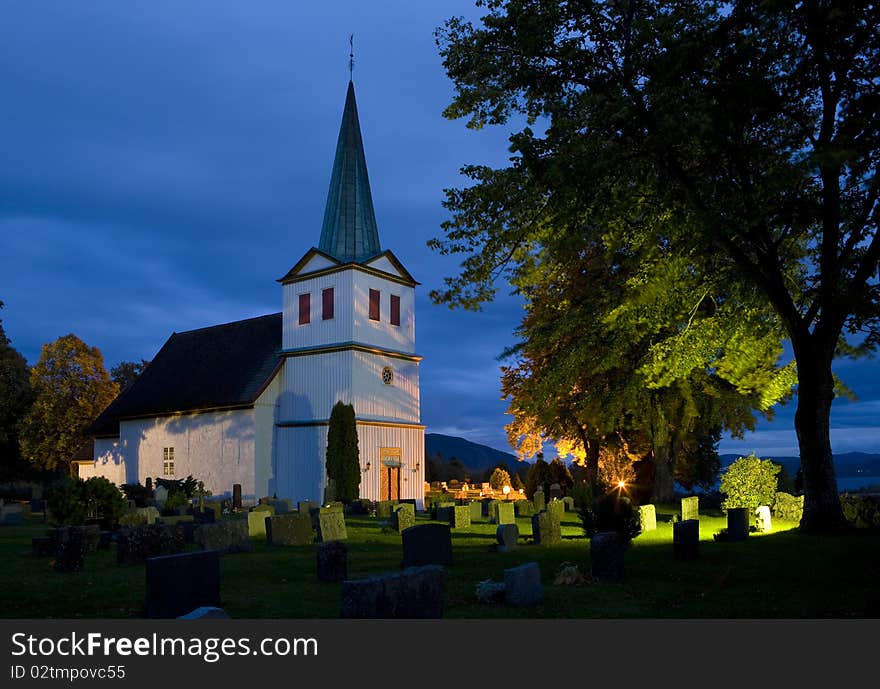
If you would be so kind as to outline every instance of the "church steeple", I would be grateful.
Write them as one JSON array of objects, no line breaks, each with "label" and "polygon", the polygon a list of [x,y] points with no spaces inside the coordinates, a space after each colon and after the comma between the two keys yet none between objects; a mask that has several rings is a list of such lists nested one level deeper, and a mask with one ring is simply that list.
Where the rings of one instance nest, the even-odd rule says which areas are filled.
[{"label": "church steeple", "polygon": [[321,234],[319,249],[343,262],[361,262],[381,252],[376,221],[372,201],[354,91],[353,81],[349,81]]}]

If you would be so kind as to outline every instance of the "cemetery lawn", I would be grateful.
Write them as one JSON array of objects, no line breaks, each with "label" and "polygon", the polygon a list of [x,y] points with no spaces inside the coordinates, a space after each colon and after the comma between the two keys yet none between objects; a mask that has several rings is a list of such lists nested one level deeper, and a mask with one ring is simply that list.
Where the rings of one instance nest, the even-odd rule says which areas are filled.
[{"label": "cemetery lawn", "polygon": [[[589,544],[574,513],[565,513],[562,525],[563,544],[544,549],[530,543],[531,527],[529,518],[517,518],[520,535],[518,549],[505,555],[494,552],[496,526],[480,520],[467,530],[453,530],[453,566],[446,571],[445,617],[456,618],[825,618],[877,617],[880,613],[880,530],[856,530],[836,536],[801,535],[794,523],[775,520],[770,534],[751,534],[746,543],[715,542],[712,536],[727,525],[722,513],[700,514],[700,559],[681,563],[672,558],[672,507],[658,506],[658,529],[636,537],[626,556],[626,581],[616,584],[554,585],[555,576],[564,563],[574,564],[589,578]],[[26,515],[22,527],[0,527],[0,616],[7,618],[120,618],[144,616],[145,566],[117,566],[114,548],[86,556],[85,571],[61,575],[52,571],[49,559],[31,555],[31,537],[43,535],[46,528],[38,515]],[[271,547],[257,539],[252,552],[221,556],[221,595],[224,609],[234,618],[338,618],[341,585],[317,582],[315,546]],[[376,518],[348,516],[347,521],[350,579],[399,569],[402,551],[400,535],[383,529]],[[545,596],[544,604],[529,608],[477,602],[475,585],[483,580],[503,581],[504,569],[533,561],[540,564]],[[429,522],[427,515],[418,514],[417,523]]]}]

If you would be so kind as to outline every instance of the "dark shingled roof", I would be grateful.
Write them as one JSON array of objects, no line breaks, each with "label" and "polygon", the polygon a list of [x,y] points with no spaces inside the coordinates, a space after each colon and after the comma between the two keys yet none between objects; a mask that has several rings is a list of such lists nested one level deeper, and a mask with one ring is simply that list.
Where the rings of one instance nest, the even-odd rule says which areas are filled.
[{"label": "dark shingled roof", "polygon": [[120,419],[230,407],[252,405],[268,383],[280,360],[279,354],[282,341],[282,313],[277,313],[226,324],[173,334],[134,383],[117,397],[88,429],[89,434],[95,436],[118,436]]}]

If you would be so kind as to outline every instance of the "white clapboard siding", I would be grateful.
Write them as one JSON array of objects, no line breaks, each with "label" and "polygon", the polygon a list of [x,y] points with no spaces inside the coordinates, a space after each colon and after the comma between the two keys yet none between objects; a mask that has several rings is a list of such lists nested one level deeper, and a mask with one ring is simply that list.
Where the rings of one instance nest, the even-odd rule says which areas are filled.
[{"label": "white clapboard siding", "polygon": [[[356,414],[359,418],[416,423],[420,423],[419,377],[419,366],[417,362],[365,352],[351,352],[354,360],[353,391],[353,402]],[[394,375],[391,385],[383,383],[382,374],[384,367],[390,367]]]},{"label": "white clapboard siding", "polygon": [[276,433],[276,453],[274,465],[274,478],[270,483],[269,494],[291,499],[295,502],[307,500],[323,502],[324,496],[326,443],[328,426],[324,425],[316,426],[278,427]]},{"label": "white clapboard siding", "polygon": [[254,463],[254,498],[274,495],[274,491],[270,491],[269,487],[274,478],[273,469],[274,448],[276,431],[275,426],[280,410],[281,392],[283,388],[283,370],[277,373],[255,402]]},{"label": "white clapboard siding", "polygon": [[[424,493],[424,429],[373,425],[369,424],[358,424],[358,436],[360,463],[362,468],[360,492],[362,497],[373,500],[379,500],[380,481],[379,476],[382,448],[397,448],[401,449],[400,490],[400,498],[417,499],[417,509],[423,509]],[[371,469],[363,471],[369,461]]]},{"label": "white clapboard siding", "polygon": [[[396,282],[356,270],[354,276],[352,297],[354,305],[353,339],[358,342],[381,348],[408,353],[415,353],[415,316],[414,289]],[[369,289],[379,290],[380,294],[380,320],[376,321],[369,318]],[[396,326],[390,324],[390,297],[393,293],[401,298],[400,308],[401,324]]]},{"label": "white clapboard siding", "polygon": [[[352,277],[354,270],[345,270],[303,281],[291,283],[283,286],[283,349],[291,349],[320,346],[352,341],[353,337]],[[322,319],[322,290],[334,287],[334,318],[326,320]],[[299,325],[299,294],[310,293],[310,323]]]},{"label": "white clapboard siding", "polygon": [[280,397],[279,422],[328,420],[334,404],[339,400],[351,404],[353,355],[351,351],[340,351],[289,357],[285,360],[283,373],[284,383]]}]

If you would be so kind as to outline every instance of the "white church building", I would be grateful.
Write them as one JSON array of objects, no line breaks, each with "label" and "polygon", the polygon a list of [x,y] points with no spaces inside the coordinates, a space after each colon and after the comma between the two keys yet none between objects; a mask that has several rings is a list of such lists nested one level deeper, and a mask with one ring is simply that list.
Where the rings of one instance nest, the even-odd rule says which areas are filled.
[{"label": "white church building", "polygon": [[283,312],[171,335],[140,376],[98,418],[89,431],[94,438],[94,461],[79,465],[79,477],[104,476],[115,483],[144,483],[147,477],[182,478],[192,474],[217,496],[231,493],[233,484],[241,484],[245,500],[268,496],[322,502],[326,483],[325,458],[330,412],[337,401],[353,404],[356,416],[361,472],[360,496],[374,500],[412,498],[421,510],[424,490],[424,426],[420,423],[419,357],[415,352],[415,281],[391,251],[381,249],[367,172],[353,85],[349,82],[320,239],[281,279]]}]

